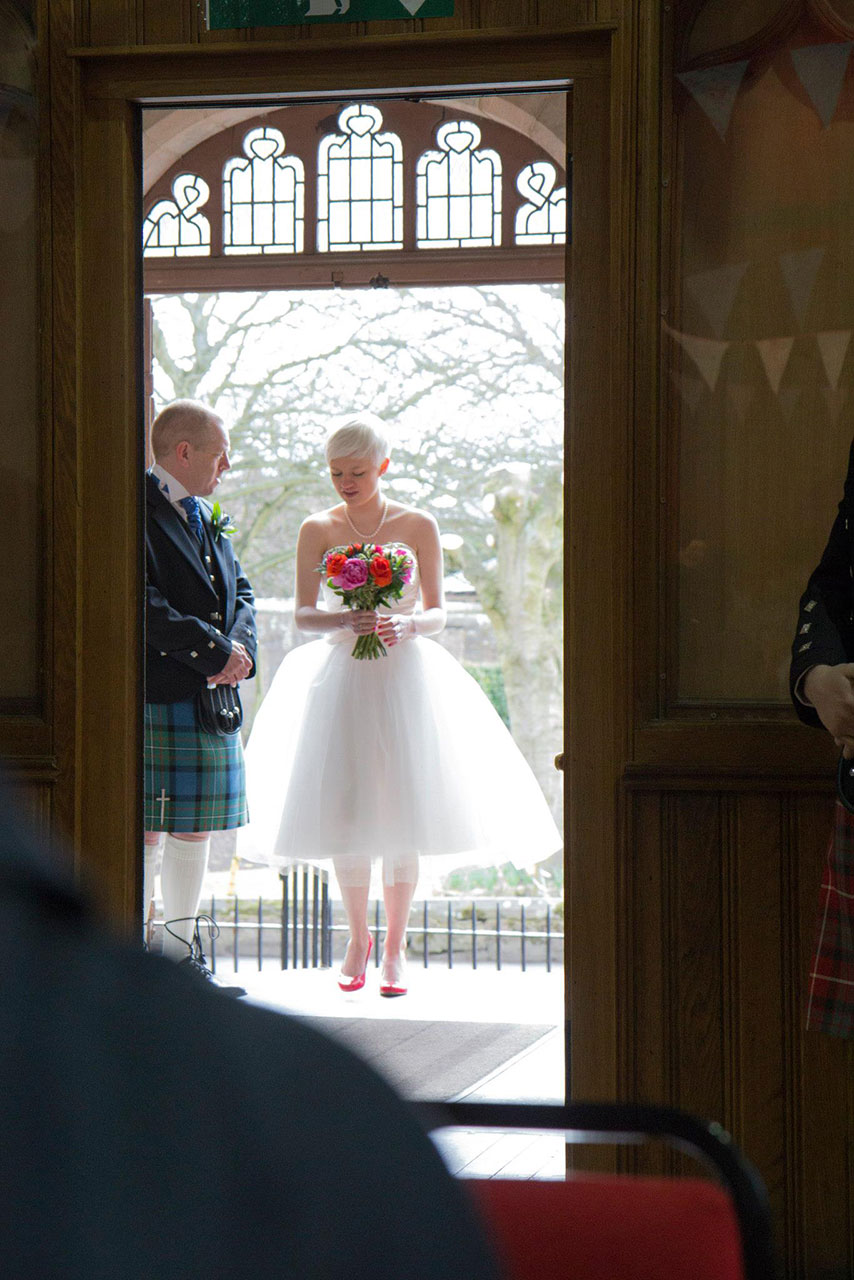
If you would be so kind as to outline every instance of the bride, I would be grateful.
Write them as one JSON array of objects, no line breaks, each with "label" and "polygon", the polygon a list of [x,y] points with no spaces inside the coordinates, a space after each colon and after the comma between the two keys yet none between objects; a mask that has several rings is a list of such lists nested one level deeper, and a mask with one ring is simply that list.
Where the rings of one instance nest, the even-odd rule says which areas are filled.
[{"label": "bride", "polygon": [[[332,433],[325,448],[332,482],[341,502],[304,520],[297,541],[295,626],[318,635],[318,642],[297,647],[285,657],[256,716],[245,754],[250,823],[239,831],[237,851],[240,857],[281,866],[296,861],[332,859],[351,933],[338,981],[342,991],[362,989],[372,944],[367,915],[372,862],[381,858],[386,927],[380,977],[381,996],[404,996],[406,931],[422,855],[440,855],[447,867],[472,864],[529,866],[561,848],[562,840],[535,777],[477,682],[439,645],[429,640],[445,627],[442,554],[437,523],[431,515],[385,497],[381,482],[389,466],[390,449],[381,419],[364,413]],[[320,566],[326,552],[358,543],[404,546],[414,558],[414,570],[395,611],[347,609],[324,582],[322,604]],[[374,661],[352,658],[354,638],[376,631],[388,654]]]}]

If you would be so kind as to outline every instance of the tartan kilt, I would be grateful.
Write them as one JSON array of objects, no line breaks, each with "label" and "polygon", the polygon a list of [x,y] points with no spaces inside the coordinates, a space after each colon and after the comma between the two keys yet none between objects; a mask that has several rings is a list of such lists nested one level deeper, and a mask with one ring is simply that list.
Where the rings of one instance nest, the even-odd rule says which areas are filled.
[{"label": "tartan kilt", "polygon": [[854,1038],[854,815],[837,801],[834,832],[831,838],[820,893],[817,941],[810,976],[807,1025],[833,1036]]},{"label": "tartan kilt", "polygon": [[226,738],[210,734],[198,725],[194,700],[169,703],[145,703],[144,788],[145,829],[149,831],[184,832],[218,831],[240,827],[248,822],[243,749],[240,733]]}]

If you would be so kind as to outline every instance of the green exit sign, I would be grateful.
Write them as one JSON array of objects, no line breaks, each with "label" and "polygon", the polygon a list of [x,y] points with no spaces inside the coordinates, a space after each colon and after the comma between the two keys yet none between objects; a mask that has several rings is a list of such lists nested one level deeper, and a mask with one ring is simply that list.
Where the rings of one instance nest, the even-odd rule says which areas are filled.
[{"label": "green exit sign", "polygon": [[308,23],[357,22],[365,21],[453,16],[455,0],[207,0],[207,24],[209,29],[241,28],[259,26],[284,26]]}]

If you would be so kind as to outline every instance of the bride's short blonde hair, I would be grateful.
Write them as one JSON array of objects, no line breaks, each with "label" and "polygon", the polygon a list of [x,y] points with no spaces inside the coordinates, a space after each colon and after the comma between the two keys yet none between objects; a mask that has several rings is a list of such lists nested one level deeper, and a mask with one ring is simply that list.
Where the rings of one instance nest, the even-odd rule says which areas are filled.
[{"label": "bride's short blonde hair", "polygon": [[370,412],[366,412],[354,417],[332,432],[326,441],[325,452],[328,463],[334,458],[358,457],[369,458],[377,465],[390,456],[390,445],[384,424],[378,416]]}]

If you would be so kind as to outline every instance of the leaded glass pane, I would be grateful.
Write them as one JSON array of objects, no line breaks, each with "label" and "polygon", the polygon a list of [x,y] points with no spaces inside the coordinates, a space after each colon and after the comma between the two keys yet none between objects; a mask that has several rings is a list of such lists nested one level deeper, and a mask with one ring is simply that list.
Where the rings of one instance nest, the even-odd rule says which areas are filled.
[{"label": "leaded glass pane", "polygon": [[200,211],[202,206],[207,203],[210,192],[207,183],[198,175],[184,173],[177,176],[172,183],[173,199],[162,199],[153,206],[143,224],[143,253],[148,257],[204,256],[210,254],[210,223]]},{"label": "leaded glass pane", "polygon": [[226,254],[260,254],[302,252],[304,245],[304,165],[298,157],[285,154],[285,137],[279,130],[268,126],[250,130],[243,139],[245,158],[233,157],[223,167],[223,249]]},{"label": "leaded glass pane", "polygon": [[399,249],[403,247],[402,146],[398,135],[379,132],[383,119],[380,110],[366,104],[354,104],[344,109],[337,119],[341,134],[323,137],[318,150],[318,204],[317,247],[320,252],[339,250]]},{"label": "leaded glass pane", "polygon": [[515,222],[515,239],[517,244],[565,244],[567,228],[567,187],[555,188],[557,171],[554,165],[546,161],[539,161],[528,165],[519,172],[516,181],[517,190],[527,202],[517,210]]},{"label": "leaded glass pane", "polygon": [[416,242],[419,248],[491,247],[501,245],[502,169],[500,156],[491,149],[477,150],[481,137],[480,129],[472,121],[455,121],[441,125],[435,134],[439,150],[425,152],[418,160],[416,171]]}]

